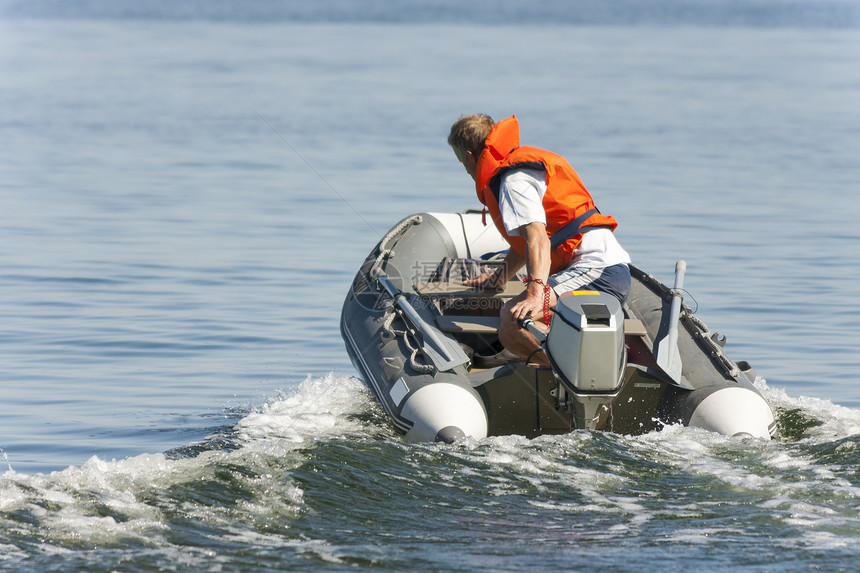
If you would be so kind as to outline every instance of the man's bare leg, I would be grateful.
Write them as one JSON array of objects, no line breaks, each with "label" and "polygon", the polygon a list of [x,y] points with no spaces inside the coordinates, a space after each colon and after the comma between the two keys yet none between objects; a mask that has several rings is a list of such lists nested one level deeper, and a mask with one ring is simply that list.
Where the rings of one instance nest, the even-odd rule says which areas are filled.
[{"label": "man's bare leg", "polygon": [[[530,357],[533,362],[549,367],[548,359],[543,351],[537,352],[541,347],[535,336],[525,329],[514,319],[510,309],[513,305],[525,298],[526,293],[522,293],[505,304],[500,313],[500,320],[499,339],[503,346],[509,351],[525,359]],[[532,318],[539,327],[546,329],[546,325],[543,321],[543,315],[541,311],[540,316]],[[551,291],[550,307],[554,307],[557,301],[557,296]]]}]

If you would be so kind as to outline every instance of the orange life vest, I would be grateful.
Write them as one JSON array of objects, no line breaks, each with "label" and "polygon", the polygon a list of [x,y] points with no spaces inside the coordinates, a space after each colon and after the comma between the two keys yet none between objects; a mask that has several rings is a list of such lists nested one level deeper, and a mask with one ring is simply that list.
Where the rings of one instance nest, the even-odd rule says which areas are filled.
[{"label": "orange life vest", "polygon": [[[485,142],[485,148],[477,160],[476,187],[479,200],[487,207],[497,228],[509,244],[521,255],[525,256],[525,241],[522,237],[509,235],[504,228],[498,202],[501,177],[510,170],[527,168],[544,170],[547,188],[542,203],[546,216],[547,233],[552,245],[550,273],[555,273],[566,267],[570,263],[587,227],[604,227],[614,230],[618,223],[613,217],[600,214],[596,208],[592,198],[576,172],[564,158],[548,151],[519,145],[519,128],[517,118],[513,116],[495,124]],[[558,233],[556,240],[551,239]]]}]

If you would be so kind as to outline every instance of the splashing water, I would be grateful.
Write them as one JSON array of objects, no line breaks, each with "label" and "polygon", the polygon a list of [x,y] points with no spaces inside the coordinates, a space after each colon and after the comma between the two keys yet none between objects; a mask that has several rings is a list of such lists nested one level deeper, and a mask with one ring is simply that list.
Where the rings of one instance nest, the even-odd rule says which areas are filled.
[{"label": "splashing water", "polygon": [[[403,444],[357,378],[332,375],[305,380],[298,388],[253,411],[210,441],[169,452],[108,461],[93,457],[83,465],[48,474],[23,475],[11,469],[0,477],[1,566],[7,570],[30,570],[62,560],[72,569],[135,570],[147,565],[180,569],[217,570],[252,563],[278,569],[344,568],[371,563],[393,567],[408,563],[453,570],[525,566],[534,559],[541,568],[596,561],[616,562],[618,552],[635,550],[645,562],[670,560],[679,548],[706,556],[731,551],[734,565],[759,565],[818,560],[826,563],[856,555],[860,502],[860,412],[814,398],[793,398],[759,380],[756,384],[779,414],[781,428],[794,437],[772,442],[736,439],[678,425],[638,437],[580,431],[530,440],[515,435],[453,444]],[[528,558],[526,548],[538,542],[553,549]],[[761,538],[773,539],[772,549],[762,550]],[[437,553],[436,544],[446,543],[446,557]]]}]

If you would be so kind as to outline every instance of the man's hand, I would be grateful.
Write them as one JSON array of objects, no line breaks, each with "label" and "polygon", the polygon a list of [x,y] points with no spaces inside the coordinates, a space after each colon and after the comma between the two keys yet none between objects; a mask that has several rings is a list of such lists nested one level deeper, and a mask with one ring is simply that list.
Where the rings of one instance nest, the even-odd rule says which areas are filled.
[{"label": "man's hand", "polygon": [[464,284],[475,288],[498,289],[503,289],[507,283],[525,263],[525,260],[515,249],[511,248],[506,255],[503,264],[494,271],[485,273],[473,279],[464,281]]},{"label": "man's hand", "polygon": [[537,321],[543,318],[543,295],[535,296],[530,293],[525,299],[514,304],[510,310],[512,316],[517,323],[530,316]]},{"label": "man's hand", "polygon": [[495,271],[485,273],[475,278],[464,281],[464,284],[475,288],[496,289],[500,289],[504,287],[507,281],[505,274],[502,268]]}]

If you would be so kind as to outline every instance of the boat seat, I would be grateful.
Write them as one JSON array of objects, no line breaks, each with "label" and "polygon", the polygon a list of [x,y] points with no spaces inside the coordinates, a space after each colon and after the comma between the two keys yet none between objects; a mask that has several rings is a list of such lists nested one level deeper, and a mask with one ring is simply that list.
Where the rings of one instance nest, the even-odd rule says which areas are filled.
[{"label": "boat seat", "polygon": [[625,335],[640,336],[646,336],[647,332],[643,323],[639,319],[635,318],[624,318],[624,331]]},{"label": "boat seat", "polygon": [[466,286],[461,283],[449,282],[417,282],[413,283],[414,290],[423,296],[445,298],[472,298],[479,297],[505,299],[512,298],[516,296],[525,290],[525,285],[519,281],[513,280],[507,283],[504,289],[482,289]]},{"label": "boat seat", "polygon": [[496,334],[498,331],[500,321],[499,317],[493,316],[476,316],[454,315],[443,315],[435,317],[437,325],[442,332],[455,333]]},{"label": "boat seat", "polygon": [[[444,332],[455,333],[494,334],[498,332],[500,321],[499,317],[488,316],[446,315],[436,316],[436,323],[439,329]],[[624,318],[624,331],[625,335],[637,336],[647,336],[647,332],[644,325],[639,319],[633,318]]]}]

